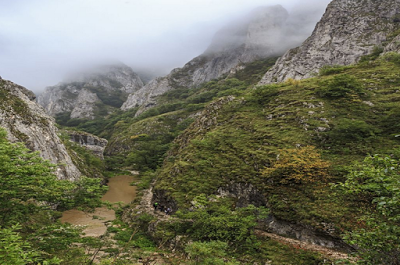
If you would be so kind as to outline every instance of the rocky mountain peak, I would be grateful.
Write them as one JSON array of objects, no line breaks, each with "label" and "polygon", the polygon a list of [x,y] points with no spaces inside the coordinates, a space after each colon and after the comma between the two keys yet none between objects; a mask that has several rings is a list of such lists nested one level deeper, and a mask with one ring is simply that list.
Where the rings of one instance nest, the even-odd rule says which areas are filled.
[{"label": "rocky mountain peak", "polygon": [[143,83],[139,76],[129,67],[121,63],[101,66],[91,70],[70,76],[66,81],[54,86],[47,87],[43,93],[38,96],[37,102],[42,105],[48,114],[52,116],[64,113],[68,114],[70,118],[92,119],[99,115],[100,110],[106,110],[107,113],[116,108],[119,108],[126,99],[129,93],[133,93],[142,87]]},{"label": "rocky mountain peak", "polygon": [[[133,71],[130,67],[122,63],[116,63],[118,64],[101,65],[89,71],[84,72],[76,74],[71,76],[67,82],[71,83],[76,82],[87,83],[93,86],[102,86],[112,90],[118,89],[125,92],[130,93],[134,92],[144,85],[138,74]],[[116,82],[120,83],[119,86]]]},{"label": "rocky mountain peak", "polygon": [[288,30],[289,15],[288,11],[279,5],[274,6],[261,7],[254,10],[244,18],[234,22],[218,31],[215,35],[210,45],[203,54],[193,59],[181,68],[174,69],[169,75],[154,80],[136,92],[131,94],[120,109],[126,110],[140,105],[140,108],[136,115],[138,115],[149,108],[157,104],[156,97],[170,90],[181,87],[189,88],[198,86],[203,83],[220,77],[228,73],[239,66],[254,60],[277,56],[281,54],[291,47],[299,44],[302,42],[297,40],[293,42],[293,37],[286,34]]},{"label": "rocky mountain peak", "polygon": [[259,7],[255,9],[247,16],[241,20],[233,23],[223,28],[216,33],[211,43],[202,56],[218,56],[223,53],[242,48],[243,50],[244,48],[241,60],[246,62],[254,60],[256,58],[264,58],[271,55],[272,51],[270,50],[273,48],[280,50],[281,48],[274,45],[278,39],[282,38],[281,33],[282,33],[281,29],[289,16],[288,11],[280,5],[275,6]]},{"label": "rocky mountain peak", "polygon": [[[316,26],[312,34],[300,47],[287,51],[266,74],[259,84],[266,84],[276,82],[281,82],[289,78],[298,79],[308,78],[314,75],[322,67],[326,65],[349,65],[357,62],[362,56],[370,53],[375,46],[384,46],[393,41],[394,34],[400,27],[400,21],[398,17],[400,10],[400,0],[394,0],[381,1],[371,0],[357,0],[353,1],[343,0],[333,0],[328,6],[325,13],[320,21]],[[395,44],[392,42],[392,50],[396,49]]]}]

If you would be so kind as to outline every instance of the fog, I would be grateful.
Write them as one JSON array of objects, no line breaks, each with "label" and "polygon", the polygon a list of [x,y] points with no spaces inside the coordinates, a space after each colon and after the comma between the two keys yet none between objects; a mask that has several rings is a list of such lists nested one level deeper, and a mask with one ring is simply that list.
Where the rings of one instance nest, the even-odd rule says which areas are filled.
[{"label": "fog", "polygon": [[188,61],[204,52],[210,44],[214,34],[221,28],[233,21],[238,21],[256,7],[281,4],[293,15],[290,22],[296,25],[296,19],[307,20],[308,26],[297,30],[294,38],[298,42],[308,37],[316,23],[320,18],[330,0],[178,0],[11,0],[0,0],[0,76],[24,86],[36,93],[63,80],[71,72],[76,72],[94,65],[106,63],[110,61],[120,61],[130,66],[136,71],[148,71],[155,75],[164,75],[174,68],[183,66]]}]

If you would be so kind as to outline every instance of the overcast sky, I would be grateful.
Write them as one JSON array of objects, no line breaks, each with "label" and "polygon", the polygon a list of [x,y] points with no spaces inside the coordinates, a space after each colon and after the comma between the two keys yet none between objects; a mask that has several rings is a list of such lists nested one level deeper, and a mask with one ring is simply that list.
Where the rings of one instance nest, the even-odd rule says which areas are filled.
[{"label": "overcast sky", "polygon": [[98,63],[103,63],[109,60],[120,61],[136,69],[144,68],[167,72],[173,68],[179,67],[204,51],[210,43],[214,33],[229,21],[239,18],[259,6],[280,4],[289,10],[300,7],[305,8],[319,6],[322,14],[330,0],[179,0],[0,0],[0,76],[24,86],[36,92],[41,91],[44,87],[58,83],[70,72]]}]

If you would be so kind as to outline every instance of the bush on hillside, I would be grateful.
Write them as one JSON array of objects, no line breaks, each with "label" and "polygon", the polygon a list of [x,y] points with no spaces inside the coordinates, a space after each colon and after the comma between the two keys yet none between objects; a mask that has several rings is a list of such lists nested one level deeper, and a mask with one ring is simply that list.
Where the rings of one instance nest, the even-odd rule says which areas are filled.
[{"label": "bush on hillside", "polygon": [[330,164],[322,159],[318,151],[312,146],[301,147],[303,148],[282,149],[280,150],[276,161],[272,162],[272,166],[264,169],[262,173],[268,183],[272,183],[272,185],[289,184],[294,183],[299,184],[310,183],[320,181],[327,177],[327,170]]},{"label": "bush on hillside", "polygon": [[319,71],[319,75],[321,76],[325,76],[330,75],[343,73],[346,70],[352,68],[352,66],[348,66],[332,65],[324,65]]},{"label": "bush on hillside", "polygon": [[346,239],[348,243],[357,246],[357,254],[359,257],[359,264],[400,264],[400,209],[400,194],[399,183],[400,161],[387,156],[368,156],[362,163],[354,165],[345,182],[339,185],[347,195],[355,200],[364,202],[364,216],[357,221],[358,227],[347,233]]},{"label": "bush on hillside", "polygon": [[330,99],[350,98],[353,96],[361,96],[365,95],[365,91],[363,89],[361,83],[354,77],[346,74],[342,74],[336,76],[332,79],[324,83],[317,92],[320,97]]}]

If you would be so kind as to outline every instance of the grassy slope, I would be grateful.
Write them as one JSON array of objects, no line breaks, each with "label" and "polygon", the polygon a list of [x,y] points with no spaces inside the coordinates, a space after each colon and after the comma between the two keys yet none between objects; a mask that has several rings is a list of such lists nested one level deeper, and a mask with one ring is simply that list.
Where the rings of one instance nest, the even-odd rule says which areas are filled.
[{"label": "grassy slope", "polygon": [[[283,84],[266,86],[249,90],[231,102],[221,106],[216,118],[205,110],[203,119],[210,120],[207,126],[200,127],[195,122],[176,141],[158,175],[157,189],[166,190],[168,195],[175,199],[180,207],[188,207],[191,200],[199,194],[214,194],[218,188],[231,182],[245,182],[254,184],[266,197],[272,212],[277,216],[286,220],[302,222],[318,227],[326,223],[334,223],[336,228],[342,230],[352,225],[353,216],[356,212],[358,205],[336,195],[327,184],[345,180],[346,166],[362,159],[369,153],[387,153],[400,144],[399,138],[394,137],[400,130],[398,120],[400,116],[400,84],[399,65],[386,60],[378,60],[351,67],[333,68],[325,75],[300,82],[290,81]],[[309,145],[316,146],[322,154],[322,158],[331,163],[329,177],[313,183],[298,185],[281,185],[272,189],[266,185],[266,180],[260,171],[274,162],[281,149]],[[332,83],[335,77],[344,75],[356,78],[355,82],[360,85],[362,93],[351,93],[341,98],[326,98],[321,91]]]},{"label": "grassy slope", "polygon": [[[95,121],[82,124],[78,128],[94,133],[98,133],[109,140],[106,152],[110,159],[110,166],[115,167],[129,167],[133,169],[140,170],[154,169],[161,166],[163,156],[176,136],[183,132],[194,119],[196,115],[210,102],[222,96],[233,94],[237,95],[243,93],[247,87],[254,84],[260,79],[262,74],[275,62],[276,58],[273,58],[261,61],[257,61],[248,65],[246,69],[237,73],[240,80],[233,78],[223,78],[220,80],[214,80],[207,83],[200,87],[191,89],[183,88],[178,88],[168,92],[158,98],[158,106],[149,110],[138,117],[133,117],[135,113],[134,109],[126,113],[116,115],[115,113],[109,120]],[[140,160],[137,156],[144,158],[148,157],[147,162]],[[96,127],[100,124],[104,129],[102,130]],[[114,157],[119,157],[117,162]],[[141,166],[144,162],[147,166]]]}]

